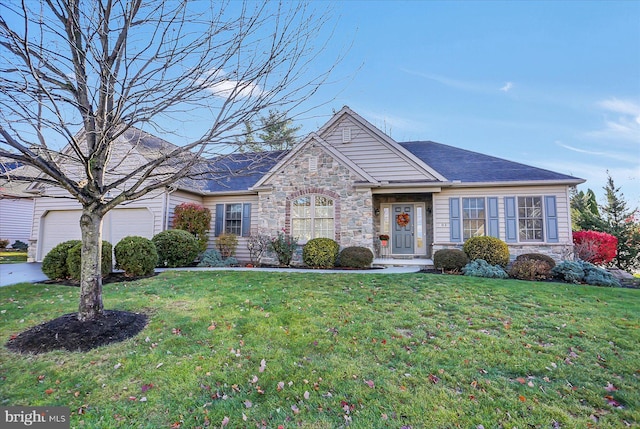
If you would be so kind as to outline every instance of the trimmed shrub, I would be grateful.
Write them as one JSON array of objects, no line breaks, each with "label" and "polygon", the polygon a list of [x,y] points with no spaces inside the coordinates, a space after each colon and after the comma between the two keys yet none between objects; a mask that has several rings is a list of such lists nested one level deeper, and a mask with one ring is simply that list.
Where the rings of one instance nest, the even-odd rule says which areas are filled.
[{"label": "trimmed shrub", "polygon": [[338,255],[338,265],[343,267],[354,268],[369,268],[373,262],[374,256],[371,250],[365,247],[352,246],[354,247],[345,247]]},{"label": "trimmed shrub", "polygon": [[621,286],[618,280],[610,273],[606,270],[602,268],[598,267],[591,263],[586,261],[577,261],[581,264],[585,274],[583,280],[586,283],[592,285],[610,287],[619,287]]},{"label": "trimmed shrub", "polygon": [[7,239],[0,239],[0,249],[6,249],[8,246],[10,241]]},{"label": "trimmed shrub", "polygon": [[603,265],[609,263],[616,257],[617,253],[618,239],[614,236],[603,232],[591,231],[577,231],[573,233],[574,253],[578,259],[599,265]]},{"label": "trimmed shrub", "polygon": [[23,251],[23,252],[28,250],[28,244],[23,242],[19,240],[17,240],[13,243],[12,248],[19,251]]},{"label": "trimmed shrub", "polygon": [[80,240],[68,240],[57,245],[47,253],[42,262],[42,271],[47,277],[53,280],[67,278],[69,274],[67,263],[67,259],[69,250],[78,244],[82,244]]},{"label": "trimmed shrub", "polygon": [[235,256],[238,244],[238,239],[237,235],[228,233],[222,233],[217,237],[216,242],[218,249],[224,259]]},{"label": "trimmed shrub", "polygon": [[124,270],[126,276],[140,276],[153,274],[154,269],[158,262],[158,254],[154,243],[150,240],[146,238],[138,236],[129,236],[124,238],[117,243],[114,249],[116,261],[116,268]]},{"label": "trimmed shrub", "polygon": [[175,229],[161,232],[155,235],[152,240],[156,248],[158,256],[157,266],[162,267],[180,267],[190,265],[197,257],[200,252],[199,242],[192,233],[184,230]]},{"label": "trimmed shrub", "polygon": [[[70,277],[75,280],[80,280],[81,276],[81,252],[82,244],[80,243],[68,250],[67,265],[69,276]],[[101,272],[102,276],[104,277],[108,275],[112,272],[112,258],[113,246],[107,241],[102,241]]]},{"label": "trimmed shrub", "polygon": [[217,249],[208,249],[202,256],[199,264],[197,265],[200,267],[225,267],[238,265],[238,261],[235,257],[231,257],[224,259],[221,254]]},{"label": "trimmed shrub", "polygon": [[204,252],[207,248],[209,235],[208,234],[211,222],[211,214],[209,209],[196,203],[183,203],[175,207],[174,211],[173,228],[187,231],[194,235],[198,241],[199,245],[199,251]]},{"label": "trimmed shrub", "polygon": [[491,265],[486,261],[481,259],[477,259],[468,263],[462,270],[465,276],[469,276],[489,278],[498,278],[505,279],[509,277],[502,267],[498,265]]},{"label": "trimmed shrub", "polygon": [[289,266],[294,253],[297,247],[297,243],[298,239],[294,237],[283,232],[278,232],[277,236],[271,239],[269,247],[276,255],[280,265]]},{"label": "trimmed shrub", "polygon": [[584,270],[582,266],[579,262],[569,261],[563,261],[556,265],[551,271],[554,277],[563,281],[570,283],[580,283],[583,279],[585,274]]},{"label": "trimmed shrub", "polygon": [[307,265],[314,268],[329,268],[334,267],[336,261],[339,253],[339,246],[337,242],[329,238],[316,238],[310,240],[304,245],[302,253],[303,262]]},{"label": "trimmed shrub", "polygon": [[459,272],[469,261],[469,260],[465,252],[459,249],[440,249],[435,252],[433,256],[434,268],[450,272]]},{"label": "trimmed shrub", "polygon": [[540,260],[522,258],[524,259],[518,259],[514,261],[508,274],[513,278],[523,280],[528,280],[532,281],[539,280],[543,280],[551,276],[551,267],[547,262]]},{"label": "trimmed shrub", "polygon": [[470,260],[482,259],[491,265],[499,265],[505,268],[509,262],[509,252],[508,245],[503,241],[495,237],[485,236],[470,237],[463,245],[463,251],[466,253]]},{"label": "trimmed shrub", "polygon": [[525,260],[533,260],[546,262],[549,266],[551,270],[556,264],[555,260],[551,257],[547,255],[539,253],[528,253],[520,255],[516,258],[516,261]]}]

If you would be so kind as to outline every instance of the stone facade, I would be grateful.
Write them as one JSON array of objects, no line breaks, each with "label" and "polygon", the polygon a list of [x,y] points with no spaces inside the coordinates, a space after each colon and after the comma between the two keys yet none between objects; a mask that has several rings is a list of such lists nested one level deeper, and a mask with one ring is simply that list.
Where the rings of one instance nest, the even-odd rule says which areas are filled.
[{"label": "stone facade", "polygon": [[[538,245],[534,244],[513,244],[507,243],[509,250],[511,261],[515,260],[519,255],[531,253],[538,253],[547,255],[554,259],[557,263],[566,260],[573,260],[573,246],[569,246],[561,244],[542,244]],[[433,250],[434,252],[441,249],[454,248],[462,250],[463,244],[457,245],[435,245]]]},{"label": "stone facade", "polygon": [[[366,188],[359,189],[353,185],[361,179],[347,167],[335,159],[319,145],[311,144],[298,152],[295,157],[286,164],[263,185],[271,190],[260,191],[257,216],[259,220],[259,230],[274,237],[279,230],[291,234],[291,202],[302,196],[316,194],[331,198],[334,202],[334,223],[335,233],[333,238],[339,243],[340,247],[361,246],[373,249],[374,226],[373,215],[373,201],[370,189]],[[299,252],[297,252],[293,262],[299,262]],[[273,262],[265,259],[264,263]]]}]

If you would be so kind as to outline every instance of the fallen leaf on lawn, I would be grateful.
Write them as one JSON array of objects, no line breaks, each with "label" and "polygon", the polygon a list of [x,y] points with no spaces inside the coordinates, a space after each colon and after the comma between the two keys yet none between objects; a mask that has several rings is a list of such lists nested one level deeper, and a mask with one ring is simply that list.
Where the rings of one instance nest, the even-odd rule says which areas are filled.
[{"label": "fallen leaf on lawn", "polygon": [[611,392],[619,390],[612,384],[610,383],[609,382],[605,388],[606,391]]},{"label": "fallen leaf on lawn", "polygon": [[54,391],[54,389],[48,388],[50,389],[46,389],[45,392],[45,393],[49,395],[53,393]]},{"label": "fallen leaf on lawn", "polygon": [[254,375],[251,381],[249,381],[253,384],[257,383],[259,379],[258,377]]},{"label": "fallen leaf on lawn", "polygon": [[227,425],[229,422],[229,417],[225,416],[222,421],[221,423],[222,427],[228,426]]},{"label": "fallen leaf on lawn", "polygon": [[147,398],[143,396],[144,397],[141,397],[139,401],[142,402],[147,402]]},{"label": "fallen leaf on lawn", "polygon": [[277,386],[277,390],[279,391],[283,390],[284,386],[284,382],[280,381],[282,382],[278,382]]},{"label": "fallen leaf on lawn", "polygon": [[374,382],[371,380],[367,380],[363,381],[371,388],[374,388],[375,386]]},{"label": "fallen leaf on lawn", "polygon": [[292,410],[295,415],[296,413],[296,415],[300,413],[300,411],[296,405],[295,404],[291,406],[291,410]]},{"label": "fallen leaf on lawn", "polygon": [[247,422],[246,421],[248,420],[248,416],[247,418],[246,414],[243,413],[242,416],[243,421]]},{"label": "fallen leaf on lawn", "polygon": [[141,387],[141,391],[144,392],[145,392],[154,387],[155,386],[151,383],[147,384],[143,384]]},{"label": "fallen leaf on lawn", "polygon": [[158,363],[155,368],[157,369],[161,367],[162,365],[163,367],[163,363],[161,362],[162,363]]},{"label": "fallen leaf on lawn", "polygon": [[114,369],[118,369],[123,365],[120,363],[116,363],[118,364],[114,365]]},{"label": "fallen leaf on lawn", "polygon": [[620,405],[621,404],[612,397],[613,396],[608,395],[604,397],[607,401],[608,405],[615,407],[619,407]]},{"label": "fallen leaf on lawn", "polygon": [[208,330],[211,331],[216,329],[216,325],[213,321],[209,327],[208,325]]},{"label": "fallen leaf on lawn", "polygon": [[44,375],[40,375],[37,377],[38,381],[40,381],[44,380],[46,376]]},{"label": "fallen leaf on lawn", "polygon": [[303,396],[305,400],[308,400],[310,396],[310,393],[307,391],[306,390]]},{"label": "fallen leaf on lawn", "polygon": [[440,380],[438,377],[432,374],[429,374],[428,378],[433,384],[437,384]]},{"label": "fallen leaf on lawn", "polygon": [[519,394],[519,399],[521,402],[525,402],[526,400],[526,398],[524,396],[520,395]]},{"label": "fallen leaf on lawn", "polygon": [[534,387],[534,383],[531,381],[530,381],[526,384],[530,387]]},{"label": "fallen leaf on lawn", "polygon": [[259,372],[264,372],[266,368],[266,360],[264,359],[262,359],[260,365]]},{"label": "fallen leaf on lawn", "polygon": [[179,328],[172,328],[172,333],[175,335],[181,335],[181,329]]},{"label": "fallen leaf on lawn", "polygon": [[176,422],[171,425],[171,428],[174,429],[179,429],[181,426],[182,425],[178,422]]},{"label": "fallen leaf on lawn", "polygon": [[525,384],[526,382],[527,381],[523,378],[521,377],[517,377],[519,378],[515,378],[517,379],[515,380],[521,384]]},{"label": "fallen leaf on lawn", "polygon": [[245,399],[244,404],[246,408],[251,408],[252,406],[252,402],[250,400],[246,400]]}]

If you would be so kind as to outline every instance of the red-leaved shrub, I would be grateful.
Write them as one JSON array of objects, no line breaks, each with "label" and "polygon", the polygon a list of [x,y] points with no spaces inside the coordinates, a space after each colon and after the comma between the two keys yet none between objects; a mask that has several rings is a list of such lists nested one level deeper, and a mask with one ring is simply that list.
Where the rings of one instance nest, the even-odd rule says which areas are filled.
[{"label": "red-leaved shrub", "polygon": [[211,214],[209,209],[196,203],[183,203],[175,207],[174,211],[173,228],[188,231],[196,237],[199,243],[200,250],[202,251],[206,250],[208,242],[208,233],[211,221]]},{"label": "red-leaved shrub", "polygon": [[618,239],[614,236],[603,232],[591,231],[577,231],[573,233],[574,251],[577,257],[582,260],[598,265],[602,265],[608,263],[615,258],[617,251]]}]

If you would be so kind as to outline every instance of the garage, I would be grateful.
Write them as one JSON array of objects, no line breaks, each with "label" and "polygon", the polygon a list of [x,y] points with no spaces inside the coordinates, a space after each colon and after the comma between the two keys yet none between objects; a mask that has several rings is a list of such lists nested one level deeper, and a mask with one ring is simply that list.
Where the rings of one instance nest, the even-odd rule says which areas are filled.
[{"label": "garage", "polygon": [[[108,241],[115,246],[122,238],[132,235],[152,238],[154,221],[152,212],[145,208],[121,208],[110,211],[103,220],[103,240]],[[53,210],[48,212],[42,217],[40,233],[40,250],[37,259],[41,261],[48,252],[58,244],[64,241],[82,238],[79,223],[82,210]]]}]

